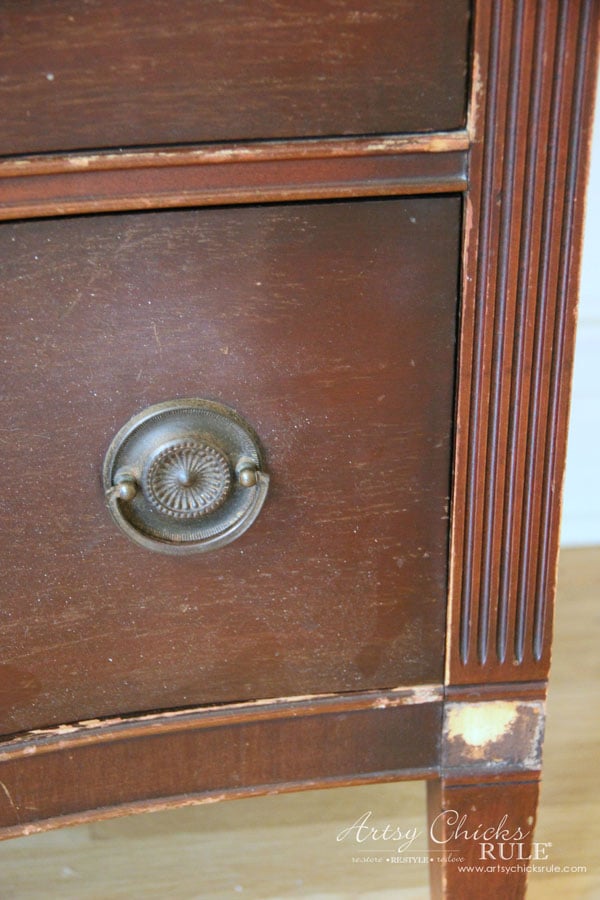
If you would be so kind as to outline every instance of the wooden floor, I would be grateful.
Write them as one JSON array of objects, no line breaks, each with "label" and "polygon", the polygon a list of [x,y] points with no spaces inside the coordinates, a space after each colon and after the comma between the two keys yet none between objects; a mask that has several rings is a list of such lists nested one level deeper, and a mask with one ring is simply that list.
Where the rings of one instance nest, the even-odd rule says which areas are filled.
[{"label": "wooden floor", "polygon": [[[369,809],[378,822],[417,828],[424,834],[414,846],[425,849],[424,785],[410,783],[323,791],[237,801],[114,820],[5,842],[0,845],[0,900],[117,898],[175,900],[179,898],[270,900],[301,897],[305,900],[405,900],[429,897],[425,864],[352,863],[357,849],[335,837]],[[545,772],[536,840],[550,842],[549,864],[556,867],[585,867],[587,871],[540,873],[530,877],[529,897],[538,900],[600,898],[600,803],[597,771],[600,760],[599,694],[600,628],[600,549],[564,551],[561,560],[557,626],[545,750]]]}]

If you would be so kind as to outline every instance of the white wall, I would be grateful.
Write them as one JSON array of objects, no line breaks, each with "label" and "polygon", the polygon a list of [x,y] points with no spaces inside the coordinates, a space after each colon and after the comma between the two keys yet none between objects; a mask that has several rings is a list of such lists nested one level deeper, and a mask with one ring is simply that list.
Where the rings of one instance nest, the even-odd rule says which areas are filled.
[{"label": "white wall", "polygon": [[591,170],[588,194],[580,292],[580,299],[568,448],[561,535],[562,546],[600,544],[600,89],[597,96]]}]

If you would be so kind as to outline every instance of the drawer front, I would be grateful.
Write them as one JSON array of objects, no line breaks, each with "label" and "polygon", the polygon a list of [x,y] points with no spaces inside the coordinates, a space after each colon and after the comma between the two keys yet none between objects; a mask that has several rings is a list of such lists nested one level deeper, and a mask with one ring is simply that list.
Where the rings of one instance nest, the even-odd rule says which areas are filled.
[{"label": "drawer front", "polygon": [[0,9],[1,113],[0,153],[9,154],[193,142],[455,129],[464,125],[469,3],[465,0],[375,0],[363,5],[341,0],[269,0],[247,3],[236,0],[133,0],[117,5],[100,0],[7,0]]},{"label": "drawer front", "polygon": [[[2,534],[4,582],[0,639],[0,691],[2,732],[115,713],[267,697],[361,690],[441,681],[443,668],[457,297],[460,198],[450,197],[354,201],[97,216],[5,224],[0,230],[1,254],[6,261],[2,364],[4,440]],[[103,457],[116,431],[134,414],[152,404],[178,397],[204,397],[233,407],[252,424],[263,443],[272,484],[259,519],[235,543],[206,554],[172,557],[137,546],[117,529],[105,506],[101,475]]]}]

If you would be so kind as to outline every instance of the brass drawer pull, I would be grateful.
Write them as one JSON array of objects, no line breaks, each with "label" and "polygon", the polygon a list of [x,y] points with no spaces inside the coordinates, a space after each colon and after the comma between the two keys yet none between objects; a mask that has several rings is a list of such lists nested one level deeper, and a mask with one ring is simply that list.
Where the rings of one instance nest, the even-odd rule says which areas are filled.
[{"label": "brass drawer pull", "polygon": [[163,403],[147,408],[127,422],[114,438],[104,460],[103,481],[109,509],[116,523],[135,542],[149,549],[172,554],[208,551],[229,543],[245,532],[258,516],[267,494],[269,478],[264,469],[263,455],[255,432],[234,410],[214,402],[198,399],[183,399]]}]

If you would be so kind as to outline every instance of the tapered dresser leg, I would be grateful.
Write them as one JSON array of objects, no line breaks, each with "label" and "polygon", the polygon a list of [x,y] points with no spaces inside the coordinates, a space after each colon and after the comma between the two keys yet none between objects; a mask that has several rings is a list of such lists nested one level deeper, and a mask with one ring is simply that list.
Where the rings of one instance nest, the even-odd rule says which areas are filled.
[{"label": "tapered dresser leg", "polygon": [[522,775],[503,778],[485,783],[478,780],[467,783],[443,777],[428,784],[428,803],[431,897],[446,900],[514,900],[525,897],[528,866],[545,850],[533,843],[539,784],[537,773],[527,772]]}]

